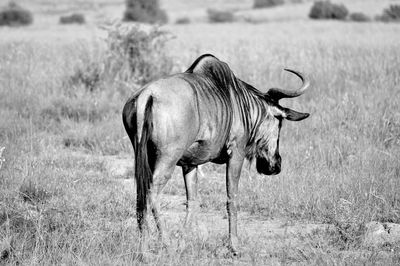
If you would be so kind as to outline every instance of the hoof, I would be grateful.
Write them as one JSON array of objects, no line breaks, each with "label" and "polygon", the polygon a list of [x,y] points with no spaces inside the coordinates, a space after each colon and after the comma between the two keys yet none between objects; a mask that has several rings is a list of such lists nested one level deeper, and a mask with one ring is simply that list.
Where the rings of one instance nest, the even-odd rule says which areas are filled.
[{"label": "hoof", "polygon": [[241,256],[240,255],[239,249],[236,247],[240,246],[239,243],[239,241],[237,237],[231,236],[228,247],[232,255],[232,256],[237,257]]},{"label": "hoof", "polygon": [[240,256],[240,252],[235,248],[231,247],[229,249],[232,256],[232,257],[237,258],[241,257]]}]

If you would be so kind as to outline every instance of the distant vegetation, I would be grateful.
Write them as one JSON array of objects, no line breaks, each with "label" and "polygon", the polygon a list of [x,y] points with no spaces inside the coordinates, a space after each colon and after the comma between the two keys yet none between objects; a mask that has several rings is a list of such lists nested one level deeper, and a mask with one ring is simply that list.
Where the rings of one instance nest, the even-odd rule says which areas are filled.
[{"label": "distant vegetation", "polygon": [[191,22],[189,18],[187,17],[181,17],[183,18],[179,18],[176,20],[176,24],[189,24]]},{"label": "distant vegetation", "polygon": [[233,12],[229,11],[221,11],[213,9],[208,9],[207,12],[209,21],[215,23],[219,23],[232,22],[234,21],[234,17]]},{"label": "distant vegetation", "polygon": [[349,13],[347,8],[342,4],[338,4],[332,3],[329,1],[318,1],[313,4],[313,5],[310,12],[309,17],[313,19],[330,19],[345,20],[348,14]]},{"label": "distant vegetation", "polygon": [[284,4],[284,0],[254,0],[254,4],[253,7],[256,8],[262,8],[271,7]]},{"label": "distant vegetation", "polygon": [[349,15],[349,19],[352,21],[359,22],[366,22],[371,21],[371,18],[367,15],[361,12],[354,12]]},{"label": "distant vegetation", "polygon": [[[309,14],[309,17],[313,19],[328,19],[347,20],[358,22],[366,22],[372,20],[369,16],[361,12],[355,12],[350,14],[347,8],[342,4],[337,4],[333,3],[328,0],[314,2]],[[400,5],[390,5],[388,8],[384,9],[382,14],[375,17],[375,20],[379,21],[388,22],[395,22],[400,21]]]},{"label": "distant vegetation", "polygon": [[126,10],[124,14],[124,21],[134,21],[148,23],[167,23],[168,19],[166,12],[160,8],[159,1],[157,0],[126,0]]},{"label": "distant vegetation", "polygon": [[86,22],[85,19],[84,15],[79,13],[75,13],[67,16],[61,16],[60,19],[60,24],[84,24]]},{"label": "distant vegetation", "polygon": [[400,5],[390,5],[388,8],[384,9],[383,14],[376,17],[376,19],[385,22],[389,22],[400,21]]},{"label": "distant vegetation", "polygon": [[33,17],[32,13],[28,10],[24,8],[21,7],[14,2],[10,2],[7,7],[6,7],[2,10],[0,10],[0,26],[17,26],[28,25],[32,23],[33,21]]}]

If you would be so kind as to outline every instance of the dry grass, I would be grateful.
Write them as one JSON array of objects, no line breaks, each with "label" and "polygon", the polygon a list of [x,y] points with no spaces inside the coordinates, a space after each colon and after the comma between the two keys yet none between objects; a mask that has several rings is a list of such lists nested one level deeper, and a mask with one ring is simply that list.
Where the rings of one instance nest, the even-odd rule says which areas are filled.
[{"label": "dry grass", "polygon": [[[312,114],[310,118],[298,123],[285,123],[282,130],[281,154],[283,159],[283,172],[277,177],[260,177],[248,166],[244,169],[240,190],[241,212],[248,212],[263,220],[279,217],[293,223],[308,221],[331,223],[337,228],[336,233],[311,234],[301,238],[302,245],[289,243],[283,238],[272,239],[254,238],[254,234],[242,231],[241,236],[244,253],[238,264],[280,264],[291,263],[314,264],[397,264],[399,260],[395,247],[370,251],[359,247],[364,222],[374,220],[400,222],[400,166],[400,100],[398,88],[400,84],[399,25],[296,21],[253,25],[248,24],[214,25],[198,24],[167,26],[176,36],[167,49],[174,60],[176,70],[183,70],[201,53],[211,52],[230,64],[237,75],[262,90],[272,86],[294,88],[298,81],[281,70],[286,67],[300,70],[310,75],[313,86],[307,94],[297,99],[284,101],[286,105]],[[96,155],[109,154],[132,155],[131,147],[121,124],[120,110],[130,91],[125,87],[89,91],[82,86],[70,87],[68,81],[79,65],[95,61],[104,52],[99,40],[91,37],[91,26],[35,28],[31,31],[2,29],[0,45],[0,148],[5,147],[2,157],[6,159],[0,171],[0,246],[10,251],[7,259],[13,264],[135,264],[137,246],[134,195],[124,184],[110,178],[97,156],[76,157],[72,151]],[[167,249],[158,249],[156,236],[151,237],[151,264],[182,264],[225,264],[233,262],[223,244],[227,230],[205,236],[181,231],[180,222],[176,221],[167,226],[169,245]],[[225,211],[225,187],[222,167],[212,165],[204,168],[200,183],[203,211],[223,216]],[[167,195],[184,195],[183,181],[178,169],[165,191]],[[81,32],[76,39],[68,40],[75,31]]]}]

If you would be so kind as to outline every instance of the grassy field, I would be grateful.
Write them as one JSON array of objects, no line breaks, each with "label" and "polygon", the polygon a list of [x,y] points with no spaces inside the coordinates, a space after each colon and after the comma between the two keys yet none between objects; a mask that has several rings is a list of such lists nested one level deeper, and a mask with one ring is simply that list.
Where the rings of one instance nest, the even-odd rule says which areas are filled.
[{"label": "grassy field", "polygon": [[[282,174],[275,176],[259,176],[249,164],[244,167],[240,187],[240,209],[242,220],[239,229],[243,254],[237,259],[230,258],[225,243],[227,236],[227,220],[222,219],[225,215],[225,179],[223,166],[205,165],[200,182],[202,216],[199,227],[191,232],[182,231],[179,219],[183,213],[184,185],[179,168],[165,190],[164,210],[167,227],[168,244],[166,249],[158,248],[156,235],[151,238],[151,264],[159,265],[282,264],[371,264],[395,265],[400,263],[400,245],[367,250],[361,245],[365,222],[374,221],[400,223],[400,45],[399,24],[337,22],[333,21],[311,21],[296,12],[305,8],[301,4],[290,20],[279,20],[258,24],[234,23],[221,25],[201,23],[164,26],[176,37],[167,43],[165,53],[173,59],[168,72],[181,72],[201,53],[212,53],[229,64],[237,76],[264,91],[273,86],[292,88],[299,86],[296,78],[282,71],[286,67],[302,71],[312,79],[312,88],[301,97],[283,102],[285,106],[311,113],[311,117],[299,123],[285,123],[281,135]],[[82,78],[101,67],[107,52],[103,33],[94,23],[84,26],[63,26],[45,24],[57,20],[49,2],[37,1],[35,8],[41,12],[37,24],[26,28],[0,28],[0,148],[5,147],[3,154],[4,162],[0,170],[0,252],[12,250],[7,259],[9,264],[37,265],[60,264],[90,265],[137,264],[136,253],[138,246],[135,216],[135,198],[132,179],[114,179],[109,173],[103,156],[133,157],[133,152],[122,126],[121,111],[124,102],[138,86],[117,80],[101,81],[100,89],[92,89]],[[303,232],[297,228],[296,242],[284,233],[268,233],[268,224],[273,228],[273,221],[280,221],[283,227],[301,224],[326,224],[331,226],[329,230]],[[123,1],[96,3],[101,14],[111,5],[112,14],[122,13]],[[176,0],[167,10],[177,9],[176,18],[186,13],[183,2]],[[371,15],[375,1],[368,1],[366,12]],[[250,12],[242,2],[240,12]],[[378,2],[375,13],[381,13],[381,2]],[[221,5],[230,8],[235,5],[217,1]],[[360,2],[349,4],[362,8]],[[191,5],[201,7],[195,0]]]}]

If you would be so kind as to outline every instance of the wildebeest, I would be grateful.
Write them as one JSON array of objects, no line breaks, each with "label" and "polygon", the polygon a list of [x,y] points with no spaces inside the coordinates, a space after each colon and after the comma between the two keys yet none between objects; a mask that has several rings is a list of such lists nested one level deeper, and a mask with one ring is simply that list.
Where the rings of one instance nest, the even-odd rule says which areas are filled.
[{"label": "wildebeest", "polygon": [[[193,213],[199,208],[197,189],[197,166],[209,162],[226,165],[227,210],[229,221],[229,244],[232,251],[236,255],[238,246],[237,229],[237,199],[239,177],[244,159],[255,160],[257,172],[267,175],[278,174],[281,170],[281,158],[279,154],[279,137],[283,119],[297,121],[307,118],[310,114],[297,112],[279,105],[279,99],[296,97],[304,93],[310,82],[301,74],[295,71],[286,69],[299,77],[303,83],[301,87],[294,91],[273,88],[263,93],[236,77],[227,64],[208,53],[199,57],[185,72],[157,80],[145,86],[127,101],[123,110],[123,123],[131,141],[135,152],[135,175],[137,187],[137,223],[141,234],[146,226],[147,203],[149,204],[161,236],[162,230],[159,218],[158,197],[171,176],[176,165],[182,166],[187,198],[187,206],[186,225],[191,222]],[[142,233],[141,250],[144,241]]]}]

